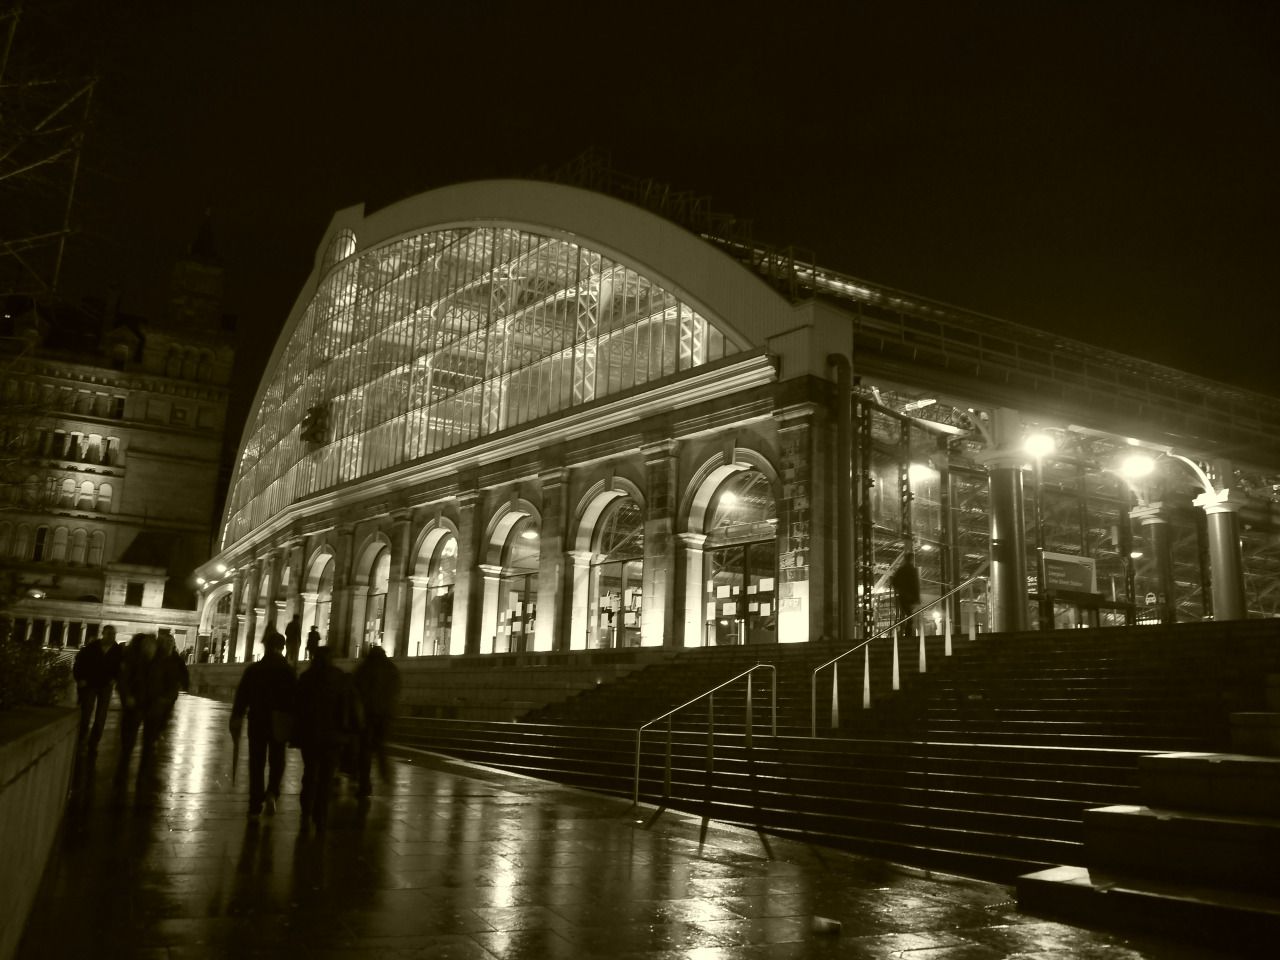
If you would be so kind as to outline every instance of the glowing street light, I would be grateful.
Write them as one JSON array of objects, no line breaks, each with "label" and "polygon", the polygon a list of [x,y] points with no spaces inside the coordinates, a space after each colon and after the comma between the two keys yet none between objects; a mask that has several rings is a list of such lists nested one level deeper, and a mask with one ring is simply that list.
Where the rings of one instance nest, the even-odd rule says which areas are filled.
[{"label": "glowing street light", "polygon": [[1024,451],[1029,455],[1039,460],[1052,454],[1056,448],[1056,441],[1052,435],[1044,432],[1030,434],[1024,442]]},{"label": "glowing street light", "polygon": [[1127,455],[1121,462],[1118,471],[1123,478],[1130,481],[1142,479],[1152,474],[1155,468],[1155,459],[1148,454],[1140,453]]}]

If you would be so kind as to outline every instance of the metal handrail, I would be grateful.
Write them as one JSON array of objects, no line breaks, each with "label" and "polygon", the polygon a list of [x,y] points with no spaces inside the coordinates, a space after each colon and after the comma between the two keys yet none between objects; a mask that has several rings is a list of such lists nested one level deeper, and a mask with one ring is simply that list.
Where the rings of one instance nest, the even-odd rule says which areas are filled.
[{"label": "metal handrail", "polygon": [[753,705],[751,675],[758,670],[767,669],[771,671],[771,735],[777,736],[777,668],[771,664],[757,664],[747,670],[702,693],[685,703],[641,725],[637,730],[633,790],[633,802],[638,805],[639,801],[642,738],[645,730],[660,721],[666,720],[666,749],[663,798],[670,799],[672,743],[672,716],[704,699],[709,699],[707,726],[708,731],[706,769],[708,776],[713,772],[714,758],[714,693],[743,678],[747,677],[747,692],[745,716],[745,742],[748,747],[752,745]]},{"label": "metal handrail", "polygon": [[820,671],[832,666],[850,654],[863,649],[874,640],[889,635],[899,627],[917,617],[930,608],[953,596],[978,581],[986,581],[988,577],[984,574],[970,578],[946,593],[923,605],[909,615],[896,622],[821,665],[811,670],[811,737],[816,737],[817,721],[817,678]]}]

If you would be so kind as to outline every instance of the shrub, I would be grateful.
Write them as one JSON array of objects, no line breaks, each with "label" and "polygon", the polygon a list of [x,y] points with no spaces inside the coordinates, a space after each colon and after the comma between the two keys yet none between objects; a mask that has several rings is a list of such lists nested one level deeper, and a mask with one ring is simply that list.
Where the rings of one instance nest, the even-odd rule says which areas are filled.
[{"label": "shrub", "polygon": [[0,629],[0,709],[18,706],[46,706],[58,703],[67,691],[71,675],[71,664],[54,652],[42,647],[38,641],[16,639],[7,629]]}]

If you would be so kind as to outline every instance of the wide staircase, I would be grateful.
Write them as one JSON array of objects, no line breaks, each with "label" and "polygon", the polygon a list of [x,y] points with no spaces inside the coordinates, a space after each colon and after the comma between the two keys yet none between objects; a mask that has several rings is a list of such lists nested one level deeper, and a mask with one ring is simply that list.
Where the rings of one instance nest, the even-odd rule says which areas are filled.
[{"label": "wide staircase", "polygon": [[[695,649],[530,714],[519,724],[413,719],[400,722],[396,736],[401,744],[624,797],[632,796],[639,757],[639,800],[889,859],[1008,882],[1031,869],[1083,862],[1084,812],[1092,807],[1137,803],[1138,757],[1154,753],[1226,749],[1231,712],[1262,708],[1267,671],[1280,672],[1280,622],[1249,622],[955,637],[948,657],[943,637],[899,641],[885,637],[819,674],[815,696],[812,670],[843,651],[829,644]],[[770,666],[745,677],[646,729],[637,749],[637,728],[762,662]],[[776,672],[777,726],[773,727],[771,675]]]}]

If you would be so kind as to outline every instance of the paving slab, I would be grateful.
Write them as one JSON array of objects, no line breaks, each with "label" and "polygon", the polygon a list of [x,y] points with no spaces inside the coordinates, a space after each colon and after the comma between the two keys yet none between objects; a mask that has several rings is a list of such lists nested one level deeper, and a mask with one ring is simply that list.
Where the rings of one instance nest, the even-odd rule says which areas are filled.
[{"label": "paving slab", "polygon": [[287,957],[302,960],[558,960],[787,960],[816,957],[994,960],[1024,958],[1211,960],[1228,954],[1037,919],[1017,912],[1012,888],[909,868],[736,828],[412,751],[397,751],[389,782],[376,782],[374,796],[361,801],[342,779],[327,832],[317,835],[299,829],[300,756],[291,750],[280,807],[273,816],[249,820],[245,760],[233,785],[227,704],[183,695],[160,748],[155,779],[119,793],[112,786],[118,736],[114,711],[95,768],[78,770],[63,829],[17,955],[19,959],[166,960]]}]

